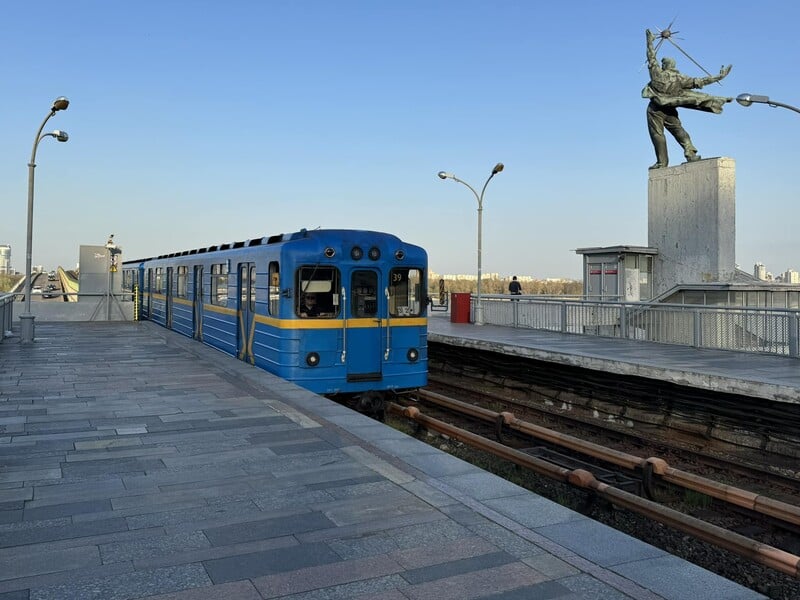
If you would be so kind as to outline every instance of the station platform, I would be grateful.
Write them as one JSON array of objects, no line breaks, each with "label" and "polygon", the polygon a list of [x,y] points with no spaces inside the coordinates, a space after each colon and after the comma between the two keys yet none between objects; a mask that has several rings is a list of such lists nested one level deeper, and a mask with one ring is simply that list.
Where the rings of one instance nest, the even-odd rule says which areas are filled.
[{"label": "station platform", "polygon": [[782,356],[697,348],[635,340],[563,333],[549,331],[466,323],[452,323],[448,314],[434,313],[429,318],[428,341],[495,352],[622,375],[642,377],[705,390],[742,395],[779,402],[800,404],[800,361],[796,358]]},{"label": "station platform", "polygon": [[[491,600],[756,599],[758,594],[542,498],[375,421],[196,342],[149,323],[40,322],[35,344],[21,344],[13,337],[0,343],[0,600],[116,600],[142,598],[163,600],[254,599]],[[459,326],[460,339],[469,340],[491,335],[492,328]],[[432,336],[454,335],[447,326],[432,319]]]}]

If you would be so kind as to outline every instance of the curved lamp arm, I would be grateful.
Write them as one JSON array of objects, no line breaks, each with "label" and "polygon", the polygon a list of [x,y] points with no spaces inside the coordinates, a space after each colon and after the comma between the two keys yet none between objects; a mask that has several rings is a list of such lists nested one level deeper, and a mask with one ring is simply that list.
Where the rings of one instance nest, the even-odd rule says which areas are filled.
[{"label": "curved lamp arm", "polygon": [[739,104],[743,106],[748,107],[755,103],[761,103],[766,104],[772,107],[781,107],[800,113],[800,108],[790,105],[772,100],[767,96],[744,93],[739,95],[736,99]]}]

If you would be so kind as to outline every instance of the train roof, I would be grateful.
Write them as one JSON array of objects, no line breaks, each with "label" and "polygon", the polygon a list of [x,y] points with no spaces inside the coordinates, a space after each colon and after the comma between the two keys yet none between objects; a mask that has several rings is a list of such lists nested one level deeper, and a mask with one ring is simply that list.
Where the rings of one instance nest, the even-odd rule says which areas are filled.
[{"label": "train roof", "polygon": [[302,229],[292,233],[283,233],[265,237],[254,238],[242,241],[225,243],[149,257],[132,260],[125,260],[123,264],[134,264],[152,260],[194,255],[241,248],[283,243],[303,239],[312,239],[316,237],[341,237],[365,234],[375,235],[388,238],[393,238],[400,242],[399,238],[393,234],[368,230],[328,229],[316,229],[310,230]]}]

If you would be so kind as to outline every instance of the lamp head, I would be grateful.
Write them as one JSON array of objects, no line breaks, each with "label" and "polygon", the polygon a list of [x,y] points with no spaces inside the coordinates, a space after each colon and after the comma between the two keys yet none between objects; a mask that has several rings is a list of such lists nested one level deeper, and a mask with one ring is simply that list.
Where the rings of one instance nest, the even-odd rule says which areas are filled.
[{"label": "lamp head", "polygon": [[444,180],[448,178],[448,177],[452,177],[452,175],[444,171],[441,171],[437,174],[440,179]]},{"label": "lamp head", "polygon": [[56,130],[49,134],[56,138],[56,140],[60,142],[64,142],[68,141],[69,137],[67,133],[67,132],[60,130]]},{"label": "lamp head", "polygon": [[497,163],[493,169],[492,171],[492,175],[494,175],[504,170],[504,167],[503,163]]},{"label": "lamp head", "polygon": [[68,109],[69,104],[69,100],[65,97],[61,96],[54,100],[51,110],[55,112]]},{"label": "lamp head", "polygon": [[769,96],[760,95],[756,95],[747,93],[739,94],[736,99],[739,104],[743,106],[748,107],[752,105],[752,103],[761,103],[770,104]]}]

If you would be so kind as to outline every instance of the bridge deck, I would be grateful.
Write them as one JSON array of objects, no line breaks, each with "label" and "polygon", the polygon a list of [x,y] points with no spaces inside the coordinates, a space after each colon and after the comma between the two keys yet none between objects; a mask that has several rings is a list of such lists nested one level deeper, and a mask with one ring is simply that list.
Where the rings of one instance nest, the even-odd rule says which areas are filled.
[{"label": "bridge deck", "polygon": [[624,375],[638,376],[708,390],[737,394],[795,404],[800,403],[800,359],[782,356],[697,348],[643,341],[499,326],[452,323],[447,314],[435,313],[429,320],[429,341],[511,354],[556,363]]},{"label": "bridge deck", "polygon": [[104,599],[156,598],[173,600],[290,598],[298,599],[554,599],[761,598],[756,593],[564,508],[383,425],[193,341],[148,323],[38,323],[36,343],[24,345],[7,338],[0,350],[0,599]]}]

